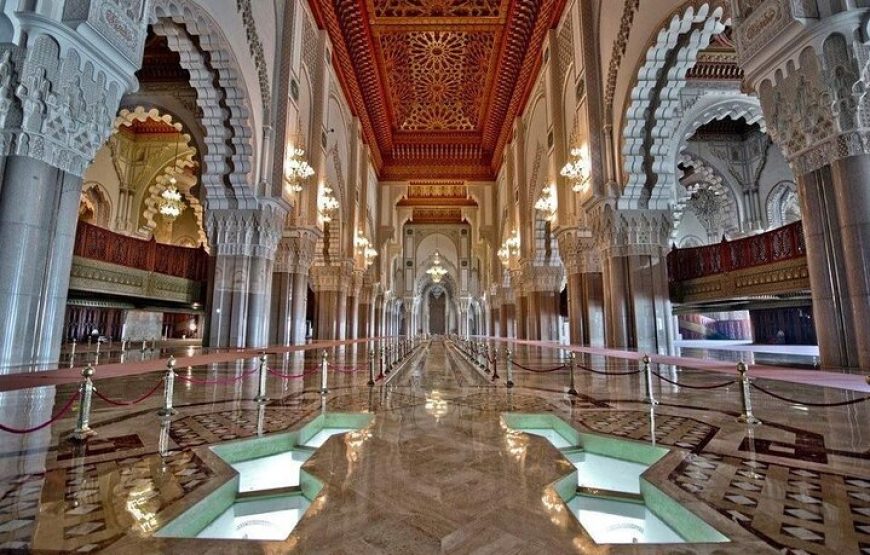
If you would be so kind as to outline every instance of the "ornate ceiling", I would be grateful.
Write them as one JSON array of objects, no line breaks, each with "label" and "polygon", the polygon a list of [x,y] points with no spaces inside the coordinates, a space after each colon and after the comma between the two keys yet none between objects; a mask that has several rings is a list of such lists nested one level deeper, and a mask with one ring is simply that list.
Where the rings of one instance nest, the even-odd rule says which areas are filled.
[{"label": "ornate ceiling", "polygon": [[500,160],[501,151],[510,137],[511,125],[525,103],[540,62],[540,51],[546,31],[557,23],[566,0],[309,0],[320,26],[327,29],[334,47],[334,64],[370,144],[377,149],[375,156],[382,179],[493,179]]}]

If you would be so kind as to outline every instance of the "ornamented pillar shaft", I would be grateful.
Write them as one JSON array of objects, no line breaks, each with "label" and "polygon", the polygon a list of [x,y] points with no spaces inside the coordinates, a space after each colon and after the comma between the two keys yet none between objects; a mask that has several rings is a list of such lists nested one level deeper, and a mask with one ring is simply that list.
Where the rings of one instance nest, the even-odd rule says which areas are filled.
[{"label": "ornamented pillar shaft", "polygon": [[284,231],[278,246],[273,277],[273,287],[271,313],[271,342],[286,345],[305,343],[308,276],[314,256],[317,238],[316,230],[307,228],[293,228]]},{"label": "ornamented pillar shaft", "polygon": [[638,349],[668,355],[673,349],[672,315],[669,294],[666,255],[668,238],[671,226],[670,213],[663,211],[641,210],[621,210],[615,213],[605,204],[594,215],[594,236],[598,239],[602,258],[605,308],[607,327],[607,346]]},{"label": "ornamented pillar shaft", "polygon": [[870,9],[855,7],[855,3],[832,3],[767,1],[750,3],[744,0],[735,4],[735,36],[746,83],[757,91],[771,138],[782,149],[797,178],[802,207],[804,233],[813,300],[813,314],[823,365],[870,368],[870,342],[864,340],[866,324],[870,319],[870,283],[867,279],[867,262],[870,258],[870,104],[868,100],[870,45],[865,28]]},{"label": "ornamented pillar shaft", "polygon": [[271,274],[277,246],[286,213],[278,204],[266,203],[255,209],[232,209],[212,210],[208,212],[207,228],[213,248],[213,278],[209,301],[211,314],[207,336],[211,347],[259,347],[265,345],[268,337],[269,311],[272,283]]},{"label": "ornamented pillar shaft", "polygon": [[0,189],[0,240],[4,257],[0,264],[0,312],[5,318],[0,334],[0,366],[23,364],[50,365],[58,360],[77,218],[82,175],[109,134],[122,94],[137,88],[134,74],[140,62],[145,34],[145,4],[142,0],[86,2],[74,19],[67,19],[68,10],[53,10],[54,16],[34,12],[35,3],[25,3],[5,13],[9,42],[0,45],[0,152],[3,168]]}]

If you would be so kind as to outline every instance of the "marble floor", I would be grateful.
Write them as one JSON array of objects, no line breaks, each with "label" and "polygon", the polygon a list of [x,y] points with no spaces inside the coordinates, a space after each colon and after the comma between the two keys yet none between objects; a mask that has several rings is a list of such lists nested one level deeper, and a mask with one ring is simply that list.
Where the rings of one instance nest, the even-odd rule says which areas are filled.
[{"label": "marble floor", "polygon": [[[644,384],[638,360],[580,352],[575,379],[578,395],[567,395],[570,375],[563,352],[542,346],[513,344],[513,389],[505,388],[506,368],[501,356],[498,380],[467,363],[455,345],[436,340],[417,349],[396,371],[368,387],[368,344],[314,346],[307,351],[275,351],[269,357],[268,403],[257,406],[256,353],[218,353],[179,368],[174,400],[178,413],[160,426],[160,391],[129,407],[107,403],[138,400],[160,383],[160,358],[129,371],[119,364],[105,366],[90,420],[97,435],[81,445],[68,440],[77,405],[51,425],[27,434],[0,433],[0,551],[166,553],[664,553],[709,553],[870,554],[870,402],[828,407],[785,401],[767,394],[815,404],[843,403],[867,397],[862,391],[762,378],[751,391],[755,414],[764,424],[750,427],[737,421],[741,405],[738,386],[724,373],[662,365],[653,387],[659,406],[644,404]],[[505,412],[552,413],[581,431],[635,440],[671,449],[644,477],[730,539],[731,543],[666,545],[597,545],[559,501],[553,502],[552,485],[574,467],[544,439],[531,436],[520,451],[511,443],[499,417]],[[209,446],[298,428],[323,412],[373,412],[374,420],[362,445],[331,437],[302,467],[325,485],[291,535],[283,542],[155,538],[155,532],[230,479],[233,471],[210,451]],[[61,411],[76,390],[76,384],[60,373],[50,386],[9,380],[0,396],[0,424],[16,428],[36,427]],[[330,392],[321,396],[317,346],[330,348]]]}]

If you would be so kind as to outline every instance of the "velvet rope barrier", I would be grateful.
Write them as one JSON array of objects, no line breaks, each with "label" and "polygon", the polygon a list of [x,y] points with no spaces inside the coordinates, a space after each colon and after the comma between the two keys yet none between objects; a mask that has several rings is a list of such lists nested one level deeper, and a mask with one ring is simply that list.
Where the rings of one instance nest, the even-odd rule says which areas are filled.
[{"label": "velvet rope barrier", "polygon": [[650,370],[651,373],[666,382],[677,386],[690,389],[707,390],[715,389],[729,386],[737,383],[737,380],[731,380],[717,384],[709,385],[693,385],[677,382],[666,377],[655,371]]},{"label": "velvet rope barrier", "polygon": [[46,422],[34,427],[23,429],[19,429],[10,427],[0,424],[0,430],[14,434],[25,434],[38,431],[54,423],[66,414],[70,410],[74,403],[80,397],[80,392],[76,391],[70,398],[62,408]]},{"label": "velvet rope barrier", "polygon": [[182,381],[199,385],[227,385],[235,383],[256,372],[259,368],[254,368],[239,375],[233,378],[228,379],[206,380],[199,380],[184,376],[176,375],[176,378]]},{"label": "velvet rope barrier", "polygon": [[521,364],[514,360],[513,359],[513,364],[518,367],[525,370],[533,372],[542,373],[549,373],[568,368],[567,363],[557,367],[546,369],[537,369],[525,366]]},{"label": "velvet rope barrier", "polygon": [[863,402],[870,400],[870,396],[867,396],[851,400],[831,403],[822,403],[806,401],[799,401],[782,396],[772,392],[754,383],[749,384],[754,388],[776,399],[795,404],[816,407],[835,407],[851,405]]},{"label": "velvet rope barrier", "polygon": [[129,406],[137,404],[145,400],[154,394],[164,382],[162,377],[155,385],[153,388],[138,398],[131,401],[117,401],[109,398],[100,393],[98,389],[94,388],[93,393],[105,402],[115,406]]}]

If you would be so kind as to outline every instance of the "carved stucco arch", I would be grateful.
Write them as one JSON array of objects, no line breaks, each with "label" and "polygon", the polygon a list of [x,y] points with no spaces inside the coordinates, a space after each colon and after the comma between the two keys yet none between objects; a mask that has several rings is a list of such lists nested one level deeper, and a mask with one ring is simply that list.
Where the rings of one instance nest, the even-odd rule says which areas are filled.
[{"label": "carved stucco arch", "polygon": [[167,38],[169,48],[180,55],[181,66],[190,73],[190,85],[197,91],[197,105],[202,111],[202,126],[205,131],[202,160],[203,165],[202,182],[207,200],[217,208],[256,208],[257,204],[252,179],[254,148],[250,117],[250,102],[238,63],[228,42],[220,33],[220,26],[201,8],[192,3],[175,0],[154,0],[150,20],[154,32]]},{"label": "carved stucco arch", "polygon": [[[157,226],[155,219],[159,211],[159,196],[165,188],[170,178],[174,175],[182,182],[185,178],[185,169],[195,167],[197,151],[195,147],[191,145],[192,140],[191,135],[185,132],[183,124],[175,120],[171,114],[161,112],[155,108],[146,109],[142,106],[136,106],[133,110],[122,109],[115,119],[112,132],[116,133],[119,127],[124,126],[130,127],[135,121],[143,122],[149,120],[160,121],[174,128],[180,135],[180,141],[186,145],[185,150],[179,151],[174,158],[169,160],[158,169],[158,174],[149,179],[150,185],[144,196],[143,202],[144,208],[142,215],[145,219],[145,227],[153,231]],[[179,189],[193,212],[199,233],[198,240],[201,245],[208,245],[204,223],[204,208],[199,199],[191,192],[193,183]]]},{"label": "carved stucco arch", "polygon": [[668,142],[679,120],[680,94],[686,82],[685,75],[695,64],[698,52],[707,47],[714,36],[724,31],[730,23],[725,6],[707,2],[698,6],[690,5],[677,11],[660,30],[636,74],[636,83],[631,90],[623,127],[622,145],[623,165],[626,176],[626,184],[619,202],[621,208],[666,208],[668,202],[652,195],[657,180],[656,175]]},{"label": "carved stucco arch", "polygon": [[[711,191],[718,194],[722,201],[722,208],[724,212],[724,221],[729,223],[725,229],[726,233],[734,234],[741,229],[744,221],[743,208],[732,185],[707,162],[701,157],[689,155],[683,155],[681,161],[684,167],[695,169],[694,183],[702,183]],[[691,198],[689,191],[684,187],[679,187],[677,199],[673,212],[673,224],[671,230],[671,242],[673,243],[677,237],[679,224]]]},{"label": "carved stucco arch", "polygon": [[[115,210],[112,204],[110,196],[105,186],[101,183],[97,181],[87,181],[83,183],[81,195],[83,202],[87,201],[93,211],[98,226],[108,228],[112,219],[115,215]],[[98,206],[93,203],[94,200],[98,200],[102,207]]]},{"label": "carved stucco arch", "polygon": [[789,180],[783,180],[776,184],[769,193],[765,202],[765,206],[768,222],[768,227],[773,228],[785,225],[792,222],[785,220],[781,211],[784,202],[789,195],[798,195],[796,182]]},{"label": "carved stucco arch", "polygon": [[713,92],[702,95],[682,115],[670,138],[667,149],[660,154],[661,161],[659,164],[661,168],[653,196],[667,199],[668,202],[679,201],[681,193],[677,168],[678,162],[684,162],[684,153],[689,141],[699,128],[711,122],[728,118],[736,120],[744,117],[748,125],[758,123],[762,132],[766,132],[766,125],[760,103],[756,97],[734,91],[725,93]]}]

